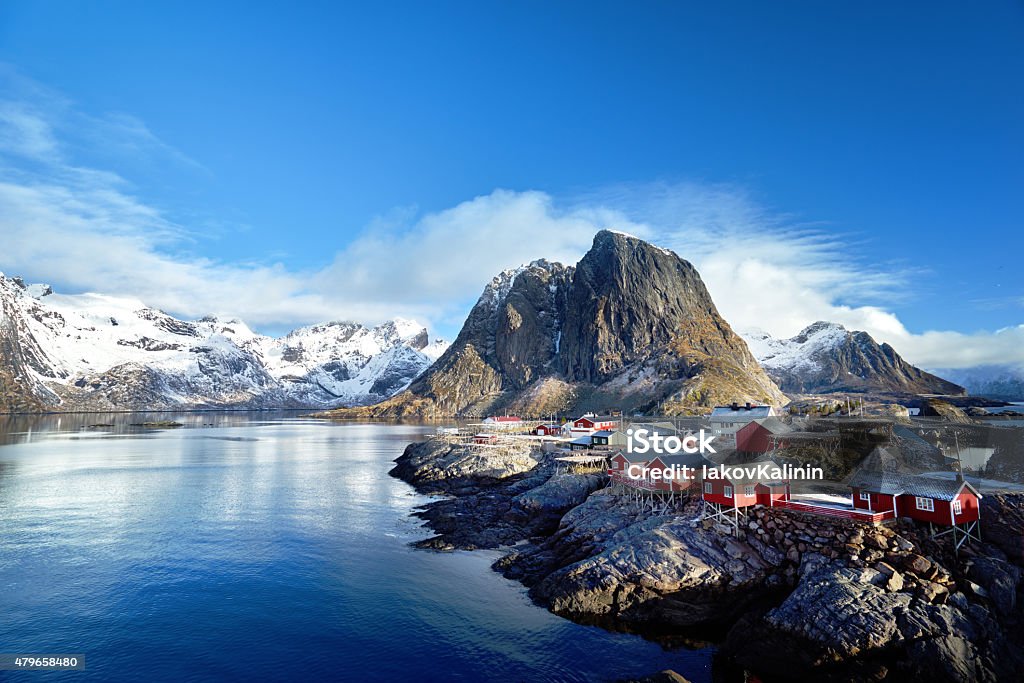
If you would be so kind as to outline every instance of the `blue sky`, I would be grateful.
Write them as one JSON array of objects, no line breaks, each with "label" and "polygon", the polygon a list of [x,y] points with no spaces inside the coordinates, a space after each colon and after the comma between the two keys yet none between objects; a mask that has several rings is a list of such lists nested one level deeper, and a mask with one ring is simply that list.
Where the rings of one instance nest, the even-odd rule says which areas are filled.
[{"label": "blue sky", "polygon": [[[449,337],[493,272],[541,256],[571,260],[583,253],[595,228],[617,226],[668,245],[700,267],[722,311],[739,327],[758,326],[784,335],[824,315],[866,329],[934,365],[992,361],[1024,338],[1024,288],[1020,265],[1024,206],[1024,7],[1016,2],[428,3],[211,3],[35,2],[0,4],[0,168],[8,245],[0,269],[51,282],[65,290],[134,294],[179,314],[234,313],[271,332],[323,318],[413,315]],[[985,345],[987,355],[955,355],[965,343]],[[805,305],[779,307],[768,299],[808,299]],[[773,294],[751,305],[750,288]]]}]

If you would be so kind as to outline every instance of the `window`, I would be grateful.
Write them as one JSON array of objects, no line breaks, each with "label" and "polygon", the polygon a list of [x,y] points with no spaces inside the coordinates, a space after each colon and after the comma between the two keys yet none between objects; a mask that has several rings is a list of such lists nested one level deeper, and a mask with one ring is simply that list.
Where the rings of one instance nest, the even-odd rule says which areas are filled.
[{"label": "window", "polygon": [[960,515],[962,512],[962,504],[960,500],[954,500],[953,503],[953,511],[955,515]]},{"label": "window", "polygon": [[915,505],[917,510],[926,511],[930,512],[934,511],[934,502],[931,498],[923,497],[917,496],[919,497],[915,497]]},{"label": "window", "polygon": [[724,496],[728,498],[734,497],[733,496],[733,487],[728,485],[724,487]]},{"label": "window", "polygon": [[747,496],[751,496],[755,495],[755,486],[753,485],[746,485],[744,489],[744,494]]},{"label": "window", "polygon": [[865,492],[861,491],[859,495],[859,499],[862,501],[870,501],[870,494],[869,492]]},{"label": "window", "polygon": [[713,486],[711,482],[705,482],[704,485],[704,493],[707,494],[712,494],[713,492]]}]

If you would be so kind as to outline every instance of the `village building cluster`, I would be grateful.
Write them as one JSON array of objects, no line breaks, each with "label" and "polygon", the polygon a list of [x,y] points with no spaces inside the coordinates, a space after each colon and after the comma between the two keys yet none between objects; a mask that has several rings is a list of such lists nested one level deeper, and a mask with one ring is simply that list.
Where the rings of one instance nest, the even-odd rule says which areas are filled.
[{"label": "village building cluster", "polygon": [[[945,479],[880,470],[889,455],[880,445],[848,481],[849,499],[794,493],[792,476],[760,476],[760,472],[785,473],[788,466],[778,458],[789,450],[811,443],[819,448],[839,445],[839,432],[807,432],[781,418],[771,406],[746,403],[715,407],[707,418],[666,419],[647,422],[637,419],[627,421],[619,414],[585,414],[573,420],[529,422],[513,415],[487,417],[473,434],[472,443],[482,447],[499,447],[506,439],[529,438],[541,440],[563,470],[575,472],[606,472],[610,486],[616,487],[626,500],[652,511],[668,511],[698,497],[702,504],[702,518],[724,523],[739,531],[749,509],[757,505],[878,524],[904,516],[928,525],[934,537],[951,535],[957,548],[970,539],[979,539],[981,493],[957,472],[955,478]],[[708,429],[725,453],[713,460],[705,453],[638,453],[630,451],[630,435],[642,429],[666,437],[695,438],[698,429]],[[889,427],[891,436],[912,449],[935,448],[904,426]],[[723,460],[731,456],[745,467],[728,467]]]}]

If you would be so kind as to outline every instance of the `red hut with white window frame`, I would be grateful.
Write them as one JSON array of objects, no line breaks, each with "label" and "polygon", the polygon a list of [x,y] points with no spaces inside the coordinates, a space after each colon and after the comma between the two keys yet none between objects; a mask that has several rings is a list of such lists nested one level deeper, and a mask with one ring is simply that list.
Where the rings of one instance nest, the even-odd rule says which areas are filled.
[{"label": "red hut with white window frame", "polygon": [[788,501],[790,497],[790,482],[784,479],[764,480],[743,473],[752,471],[760,465],[766,463],[778,468],[777,463],[770,459],[760,459],[754,462],[730,466],[722,465],[709,471],[702,483],[702,496],[704,507],[702,519],[714,519],[732,525],[738,534],[740,519],[746,517],[746,509],[756,505],[772,506],[779,501]]},{"label": "red hut with white window frame", "polygon": [[635,479],[629,476],[629,468],[635,464],[642,469],[646,467],[651,459],[650,455],[635,454],[620,450],[612,454],[609,458],[609,466],[608,473],[613,483],[624,484],[628,485]]},{"label": "red hut with white window frame", "polygon": [[612,416],[599,416],[591,414],[587,414],[574,421],[571,430],[573,434],[590,434],[596,431],[607,430],[611,431],[617,428],[621,422],[620,418]]},{"label": "red hut with white window frame", "polygon": [[855,508],[876,512],[889,512],[894,517],[906,517],[929,524],[933,539],[951,533],[957,550],[969,539],[980,540],[980,502],[982,495],[960,475],[950,479],[886,472],[860,472],[851,479],[849,484],[853,492],[853,504]]},{"label": "red hut with white window frame", "polygon": [[561,436],[562,430],[561,425],[544,423],[537,425],[533,428],[532,433],[537,436],[543,436],[556,437]]}]

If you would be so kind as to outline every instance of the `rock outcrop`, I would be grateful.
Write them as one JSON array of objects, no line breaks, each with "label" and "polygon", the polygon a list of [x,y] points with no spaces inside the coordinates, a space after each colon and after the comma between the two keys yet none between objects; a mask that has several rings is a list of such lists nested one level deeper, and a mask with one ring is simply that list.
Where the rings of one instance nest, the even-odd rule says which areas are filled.
[{"label": "rock outcrop", "polygon": [[[1021,649],[1024,495],[985,496],[986,543],[967,545],[954,555],[949,538],[931,539],[926,529],[906,519],[884,527],[772,508],[754,508],[735,535],[731,527],[699,520],[697,500],[661,515],[639,510],[616,488],[603,488],[603,475],[555,474],[546,454],[536,453],[536,466],[523,470],[511,467],[497,451],[467,469],[461,452],[436,439],[434,445],[410,447],[393,473],[413,477],[421,490],[443,490],[456,495],[430,504],[420,514],[438,535],[419,544],[432,549],[512,547],[493,567],[528,586],[532,597],[556,613],[580,622],[647,633],[652,637],[726,634],[718,657],[723,668],[749,672],[763,680],[898,680],[938,682],[1013,680],[1024,663]],[[482,475],[474,487],[470,469]]]},{"label": "rock outcrop", "polygon": [[656,405],[707,406],[726,401],[784,402],[785,398],[761,368],[744,343],[719,314],[696,269],[674,253],[621,233],[602,231],[595,236],[593,246],[574,268],[541,260],[499,275],[486,287],[456,339],[446,353],[405,392],[378,405],[355,411],[341,411],[336,416],[480,415],[510,407],[532,416],[569,410],[602,409],[612,405],[628,410],[650,409]]},{"label": "rock outcrop", "polygon": [[442,439],[433,439],[423,442],[410,444],[389,474],[414,485],[419,490],[426,493],[435,493],[478,489],[533,470],[539,463],[538,454],[527,445],[481,448],[466,444],[450,444]]},{"label": "rock outcrop", "polygon": [[886,563],[881,569],[850,567],[841,562],[831,562],[809,573],[779,607],[769,610],[762,618],[745,620],[742,630],[733,629],[725,651],[747,667],[775,677],[792,678],[812,677],[816,680],[849,680],[852,672],[856,678],[867,680],[990,681],[1007,680],[1021,663],[1020,653],[1014,653],[996,619],[983,606],[971,602],[963,592],[948,593],[946,588],[905,592],[900,572]]},{"label": "rock outcrop", "polygon": [[924,416],[939,417],[947,421],[957,423],[967,423],[971,422],[970,417],[960,408],[947,401],[939,399],[931,398],[923,401],[920,410],[920,415]]}]

